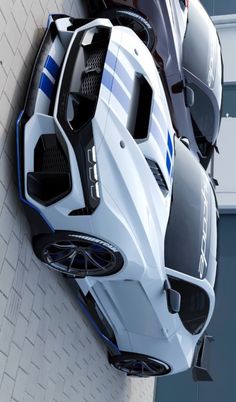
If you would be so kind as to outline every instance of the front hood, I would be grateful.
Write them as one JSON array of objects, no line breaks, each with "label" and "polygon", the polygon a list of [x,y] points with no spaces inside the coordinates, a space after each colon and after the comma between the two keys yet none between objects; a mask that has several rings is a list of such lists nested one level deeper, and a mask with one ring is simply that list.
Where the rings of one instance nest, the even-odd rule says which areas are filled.
[{"label": "front hood", "polygon": [[[130,29],[119,27],[113,27],[105,64],[97,108],[93,123],[94,138],[97,154],[97,162],[101,188],[101,196],[103,201],[96,212],[97,218],[106,211],[110,211],[109,218],[116,228],[111,225],[109,234],[112,241],[123,249],[127,250],[119,231],[119,224],[126,227],[126,231],[135,239],[137,249],[141,250],[142,257],[140,263],[151,266],[164,266],[164,239],[169,213],[171,195],[173,160],[173,130],[162,84],[151,55],[143,44]],[[135,77],[141,73],[152,89],[150,116],[146,137],[140,140],[134,140],[127,127],[129,122],[135,88]],[[164,196],[154,177],[153,173],[147,163],[146,158],[152,159],[159,166],[169,191]],[[97,225],[96,232],[104,236],[103,229]]]},{"label": "front hood", "polygon": [[173,186],[171,210],[165,240],[165,257],[166,266],[194,277],[201,279],[207,278],[213,286],[216,273],[217,243],[217,208],[212,186],[205,171],[199,163],[180,140],[176,139],[175,144],[176,153],[175,158],[175,166],[173,178]]}]

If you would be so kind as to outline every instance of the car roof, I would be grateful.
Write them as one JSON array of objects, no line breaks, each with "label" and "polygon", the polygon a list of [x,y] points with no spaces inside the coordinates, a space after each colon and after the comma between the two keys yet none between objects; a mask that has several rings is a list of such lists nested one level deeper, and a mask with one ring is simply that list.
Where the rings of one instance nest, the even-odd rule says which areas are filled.
[{"label": "car roof", "polygon": [[221,47],[217,33],[213,23],[203,7],[198,0],[192,0],[189,6],[188,23],[185,38],[183,44],[183,67],[200,80],[213,91],[220,110],[222,97],[222,79],[223,71],[222,66]]}]

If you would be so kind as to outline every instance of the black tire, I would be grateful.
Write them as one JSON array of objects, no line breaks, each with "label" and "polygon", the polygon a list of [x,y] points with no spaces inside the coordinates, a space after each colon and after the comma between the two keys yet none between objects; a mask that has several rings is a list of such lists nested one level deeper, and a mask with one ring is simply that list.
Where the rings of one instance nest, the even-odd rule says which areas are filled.
[{"label": "black tire", "polygon": [[53,234],[44,234],[34,237],[33,242],[34,251],[37,257],[52,269],[71,277],[83,278],[87,276],[105,276],[117,273],[123,267],[123,257],[116,247],[107,242],[92,236],[82,233],[63,231],[58,231]]},{"label": "black tire", "polygon": [[170,372],[170,368],[168,364],[151,357],[144,355],[126,352],[122,352],[121,355],[112,356],[108,355],[109,363],[117,369],[123,371],[129,376],[141,377],[160,376],[166,375]]},{"label": "black tire", "polygon": [[155,34],[152,27],[148,21],[142,16],[134,11],[126,9],[108,9],[104,11],[98,16],[110,19],[113,25],[119,25],[126,26],[134,30],[134,31],[144,43],[151,52],[154,48],[155,40]]}]

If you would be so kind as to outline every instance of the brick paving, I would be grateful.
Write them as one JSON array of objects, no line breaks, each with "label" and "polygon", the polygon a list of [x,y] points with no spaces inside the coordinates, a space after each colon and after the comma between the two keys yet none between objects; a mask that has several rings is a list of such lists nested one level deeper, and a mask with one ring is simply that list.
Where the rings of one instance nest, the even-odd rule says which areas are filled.
[{"label": "brick paving", "polygon": [[44,402],[110,402],[114,401],[151,402],[153,398],[153,389],[154,383],[152,379],[130,379],[109,366],[105,348],[80,310],[76,300],[76,294],[67,280],[43,266],[32,252],[29,227],[18,200],[17,189],[15,153],[15,121],[23,104],[23,98],[33,62],[49,13],[60,12],[75,16],[81,16],[85,14],[82,5],[86,1],[66,0],[1,0],[0,5],[0,402]]}]

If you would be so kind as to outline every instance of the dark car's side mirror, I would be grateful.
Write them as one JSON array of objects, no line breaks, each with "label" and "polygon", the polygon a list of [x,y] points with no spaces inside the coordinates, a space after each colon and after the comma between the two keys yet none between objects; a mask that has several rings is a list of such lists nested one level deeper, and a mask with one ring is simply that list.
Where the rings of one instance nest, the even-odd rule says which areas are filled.
[{"label": "dark car's side mirror", "polygon": [[185,106],[188,107],[192,107],[194,104],[194,93],[193,89],[184,83],[183,80],[181,80],[173,85],[172,88],[172,92],[175,94],[181,93],[182,91],[184,92]]},{"label": "dark car's side mirror", "polygon": [[181,301],[181,297],[180,293],[173,289],[172,289],[168,280],[165,280],[164,285],[164,291],[166,292],[168,309],[171,314],[175,314],[179,312],[180,310]]},{"label": "dark car's side mirror", "polygon": [[186,107],[192,107],[194,104],[194,93],[193,89],[186,85],[184,88],[184,92],[185,102]]},{"label": "dark car's side mirror", "polygon": [[188,138],[184,137],[180,137],[181,142],[189,149],[190,149],[190,142]]}]

